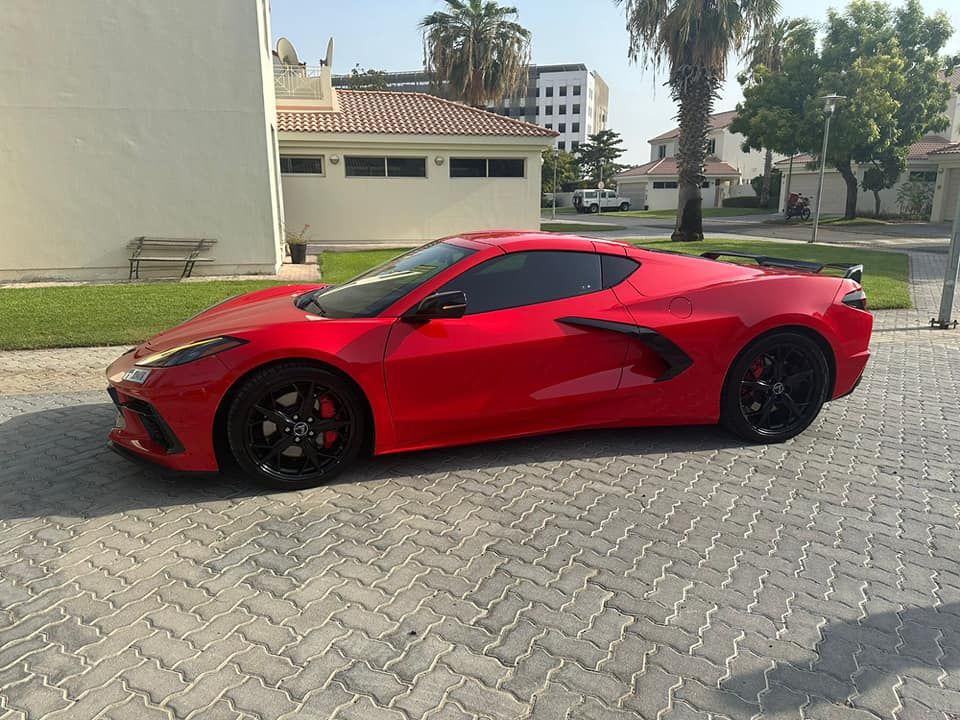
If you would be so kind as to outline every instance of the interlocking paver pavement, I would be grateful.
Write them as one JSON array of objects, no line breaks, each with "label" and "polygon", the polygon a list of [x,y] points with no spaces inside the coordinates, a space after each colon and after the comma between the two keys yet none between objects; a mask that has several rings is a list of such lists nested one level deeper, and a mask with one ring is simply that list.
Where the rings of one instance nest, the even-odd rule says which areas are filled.
[{"label": "interlocking paver pavement", "polygon": [[588,432],[370,460],[330,487],[280,494],[260,492],[234,476],[183,477],[116,458],[102,444],[113,413],[102,394],[52,388],[0,396],[0,718],[587,718],[943,718],[960,711],[960,391],[960,335],[920,328],[930,316],[938,259],[914,255],[914,294],[920,310],[878,314],[873,360],[858,392],[827,407],[813,429],[783,446],[746,446],[715,428]]}]

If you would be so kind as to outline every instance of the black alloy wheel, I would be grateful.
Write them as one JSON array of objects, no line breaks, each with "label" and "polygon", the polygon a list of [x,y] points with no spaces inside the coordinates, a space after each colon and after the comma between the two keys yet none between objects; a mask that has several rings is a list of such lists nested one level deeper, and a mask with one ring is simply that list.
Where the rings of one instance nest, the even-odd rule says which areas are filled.
[{"label": "black alloy wheel", "polygon": [[807,428],[816,417],[828,396],[829,368],[822,349],[815,341],[805,335],[787,331],[767,336],[750,345],[733,364],[724,385],[722,403],[722,422],[729,429],[746,439],[765,442],[781,442],[797,435]]},{"label": "black alloy wheel", "polygon": [[363,407],[354,388],[338,375],[309,365],[292,363],[269,367],[248,379],[235,396],[228,415],[228,438],[232,452],[240,467],[261,483],[285,489],[295,489],[315,486],[332,478],[354,460],[362,447],[365,429]]}]

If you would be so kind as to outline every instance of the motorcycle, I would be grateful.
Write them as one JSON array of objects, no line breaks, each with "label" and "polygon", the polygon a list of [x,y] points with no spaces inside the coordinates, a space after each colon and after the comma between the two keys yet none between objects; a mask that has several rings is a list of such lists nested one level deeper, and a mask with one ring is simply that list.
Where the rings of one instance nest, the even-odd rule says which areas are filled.
[{"label": "motorcycle", "polygon": [[806,196],[802,196],[797,193],[790,193],[785,210],[785,217],[788,222],[793,217],[799,217],[804,221],[810,219],[810,198]]}]

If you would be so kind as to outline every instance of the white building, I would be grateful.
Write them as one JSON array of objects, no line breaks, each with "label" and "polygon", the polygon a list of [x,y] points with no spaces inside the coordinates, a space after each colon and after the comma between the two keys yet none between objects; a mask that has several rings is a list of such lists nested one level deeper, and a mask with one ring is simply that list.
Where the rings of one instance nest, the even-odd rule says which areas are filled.
[{"label": "white building", "polygon": [[[558,133],[554,145],[561,150],[573,151],[592,134],[607,128],[609,88],[598,72],[581,63],[552,65],[530,65],[525,95],[487,104],[488,111],[535,124]],[[420,92],[446,96],[446,90],[431,85],[428,75],[422,71],[388,72],[384,78],[387,88],[393,90]],[[332,78],[334,87],[344,88],[349,86],[349,75],[339,75]]]},{"label": "white building", "polygon": [[0,48],[0,280],[58,278],[91,279],[127,277],[127,244],[138,235],[217,239],[214,262],[202,267],[208,273],[274,273],[282,260],[282,209],[276,160],[275,113],[268,0],[155,0],[40,2],[33,0],[8,0],[3,3]]},{"label": "white building", "polygon": [[298,65],[278,70],[277,94],[280,158],[287,229],[297,231],[308,225],[305,235],[309,242],[332,244],[359,244],[374,241],[422,241],[466,231],[503,228],[538,229],[541,153],[552,145],[556,133],[539,126],[419,92],[347,90],[332,88],[329,63],[315,69]]},{"label": "white building", "polygon": [[[738,196],[755,196],[750,180],[763,173],[765,152],[761,151],[744,151],[742,145],[745,139],[743,135],[731,132],[730,125],[736,117],[735,110],[711,114],[707,140],[707,158],[703,191],[703,207],[721,207],[724,198]],[[646,207],[652,210],[677,208],[678,173],[675,158],[680,130],[676,127],[649,140],[650,148],[650,162],[621,172],[616,178],[620,193],[629,197],[634,207]]]}]

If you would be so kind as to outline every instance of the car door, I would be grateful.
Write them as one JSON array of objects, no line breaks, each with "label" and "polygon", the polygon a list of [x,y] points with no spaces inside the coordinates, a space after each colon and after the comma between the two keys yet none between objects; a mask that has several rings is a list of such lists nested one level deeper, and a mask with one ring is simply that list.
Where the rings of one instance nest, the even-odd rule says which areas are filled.
[{"label": "car door", "polygon": [[462,290],[468,298],[465,316],[414,323],[398,318],[387,341],[384,365],[390,405],[399,442],[405,447],[465,442],[609,422],[612,402],[619,383],[630,341],[628,335],[577,322],[578,317],[623,324],[631,319],[611,289],[603,287],[600,255],[594,252],[534,250],[506,253],[472,267],[437,290]]}]

